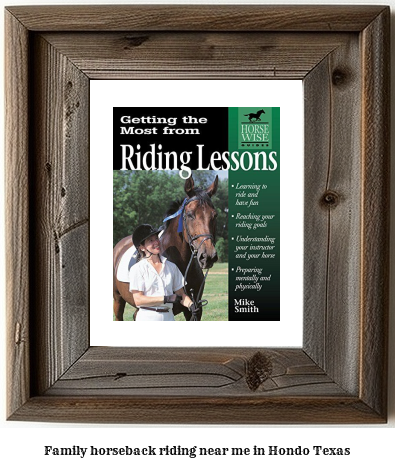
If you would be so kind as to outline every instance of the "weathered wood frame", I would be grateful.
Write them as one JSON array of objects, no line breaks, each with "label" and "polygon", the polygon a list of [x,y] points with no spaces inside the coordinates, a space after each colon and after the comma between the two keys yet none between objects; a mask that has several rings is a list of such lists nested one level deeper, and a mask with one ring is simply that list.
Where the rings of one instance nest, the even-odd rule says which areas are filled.
[{"label": "weathered wood frame", "polygon": [[[389,8],[376,6],[186,6],[67,6],[43,7],[9,7],[6,11],[6,115],[7,318],[8,419],[40,421],[158,423],[383,423],[387,413],[387,354],[389,194]],[[234,348],[186,349],[178,348],[162,349],[89,347],[89,80],[114,78],[303,79],[305,92],[305,292],[303,349]]]}]

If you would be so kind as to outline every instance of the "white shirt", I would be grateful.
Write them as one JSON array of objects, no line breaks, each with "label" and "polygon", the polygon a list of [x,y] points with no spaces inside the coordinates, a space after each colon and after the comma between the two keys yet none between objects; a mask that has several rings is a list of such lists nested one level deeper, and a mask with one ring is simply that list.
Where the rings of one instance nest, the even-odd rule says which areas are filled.
[{"label": "white shirt", "polygon": [[[182,288],[184,281],[183,276],[177,266],[173,263],[169,261],[165,257],[161,256],[162,264],[162,269],[159,274],[146,258],[142,259],[131,268],[129,272],[129,291],[136,290],[142,292],[146,296],[150,297],[171,295],[176,291]],[[154,306],[157,308],[166,307],[172,310],[173,304],[168,303],[166,304],[158,305]]]}]

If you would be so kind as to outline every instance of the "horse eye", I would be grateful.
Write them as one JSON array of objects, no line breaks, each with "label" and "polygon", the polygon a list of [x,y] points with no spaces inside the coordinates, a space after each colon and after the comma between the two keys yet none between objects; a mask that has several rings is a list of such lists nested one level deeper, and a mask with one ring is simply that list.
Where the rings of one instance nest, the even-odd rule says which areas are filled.
[{"label": "horse eye", "polygon": [[190,213],[187,213],[187,217],[191,219],[194,219],[194,216],[192,212],[188,212]]}]

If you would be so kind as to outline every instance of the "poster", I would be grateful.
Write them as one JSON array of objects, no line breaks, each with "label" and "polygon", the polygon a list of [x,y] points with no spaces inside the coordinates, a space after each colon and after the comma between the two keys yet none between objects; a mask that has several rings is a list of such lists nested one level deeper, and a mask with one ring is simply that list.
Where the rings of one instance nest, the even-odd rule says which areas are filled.
[{"label": "poster", "polygon": [[[388,426],[281,426],[237,426],[194,426],[172,427],[169,431],[181,431],[175,440],[168,431],[164,437],[164,426],[131,426],[77,425],[5,422],[5,366],[0,371],[3,386],[2,403],[3,414],[2,427],[2,462],[7,463],[15,460],[18,455],[18,466],[36,465],[42,468],[67,468],[71,465],[77,468],[85,468],[89,462],[100,468],[108,465],[108,457],[91,457],[89,461],[78,456],[44,456],[44,445],[71,447],[75,445],[102,448],[128,445],[138,447],[150,445],[161,447],[177,445],[207,447],[257,447],[274,446],[296,448],[300,445],[311,448],[310,456],[282,456],[210,457],[194,459],[187,457],[164,457],[159,461],[163,467],[176,469],[190,465],[225,464],[232,468],[247,463],[256,464],[291,463],[298,468],[316,468],[317,464],[322,468],[329,469],[336,465],[349,468],[376,465],[386,468],[390,467],[392,444],[394,436],[393,399],[390,404],[390,422]],[[94,291],[103,292],[97,303],[92,303],[92,323],[98,322],[99,327],[92,337],[94,344],[109,344],[120,338],[128,323],[122,324],[122,330],[117,332],[115,339],[109,338],[109,327],[118,326],[112,319],[112,302],[103,289],[111,280],[103,266],[103,262],[111,264],[111,257],[106,259],[105,246],[112,244],[112,199],[111,138],[108,144],[104,139],[106,127],[111,129],[112,114],[109,110],[110,122],[106,119],[106,101],[122,86],[120,82],[110,85],[111,91],[108,95],[99,90],[95,109],[98,129],[93,136],[92,143],[93,152],[91,190],[92,208],[92,230],[91,251],[93,270],[91,276]],[[311,447],[320,445],[330,447],[351,447],[351,456],[316,456]],[[154,457],[126,457],[117,457],[117,468],[130,468],[131,462],[144,465]],[[281,322],[275,322],[275,326],[288,325],[283,336],[288,345],[297,344],[285,334],[295,328],[283,314]],[[229,326],[236,325],[239,329],[250,324],[248,344],[254,344],[254,329],[249,322],[229,322]],[[124,344],[135,344],[137,336],[130,331],[119,341]],[[117,107],[136,97],[121,90]],[[265,322],[259,334],[265,337],[265,331],[273,324]],[[228,90],[224,106],[228,106],[232,93]],[[13,0],[13,4],[25,5],[27,1]],[[102,314],[102,310],[110,311],[110,320]],[[91,88],[98,85],[100,81],[91,81]],[[5,270],[3,265],[2,279],[5,286]],[[232,344],[237,344],[237,334],[232,339]],[[4,242],[2,242],[2,261],[4,260]],[[389,373],[393,391],[393,373]],[[100,329],[106,330],[100,338]],[[284,234],[281,239],[284,250]],[[48,3],[40,0],[35,4]],[[73,4],[89,2],[74,1]],[[207,324],[203,322],[198,326],[202,327]],[[194,338],[188,338],[189,345]],[[2,356],[5,365],[5,351]],[[191,444],[191,430],[194,434]],[[109,167],[104,163],[109,159]],[[265,338],[265,342],[269,342],[271,338]],[[216,343],[220,343],[217,334]]]},{"label": "poster", "polygon": [[[92,345],[155,347],[239,347],[261,345],[269,347],[301,347],[303,331],[303,152],[303,94],[301,81],[271,81],[265,82],[241,80],[160,80],[106,81],[96,80],[91,82],[91,169],[95,171],[91,183],[91,242],[94,248],[90,255],[91,295],[90,336]],[[122,214],[136,213],[141,219],[135,219],[126,232],[130,236],[137,223],[146,223],[159,227],[173,201],[186,199],[185,184],[189,175],[189,170],[197,186],[207,189],[218,175],[218,187],[213,199],[217,214],[216,250],[227,249],[228,261],[217,260],[209,270],[203,298],[209,302],[203,309],[202,321],[194,322],[185,321],[184,315],[175,315],[175,322],[157,322],[113,321],[113,245],[126,234],[117,232],[114,221],[114,173],[137,174],[140,189],[146,185],[145,178],[163,174],[169,177],[173,193],[162,185],[153,185],[154,202],[134,206],[135,192],[127,190],[127,198],[118,201]],[[252,237],[253,229],[235,227],[237,213],[258,214],[265,217],[275,215],[278,210],[277,231],[275,245],[278,252],[275,257],[279,274],[279,285],[276,302],[279,306],[275,318],[269,319],[267,309],[263,313],[266,319],[247,319],[249,312],[239,312],[244,320],[230,319],[237,296],[250,299],[252,294],[261,296],[265,281],[260,289],[234,289],[230,279],[244,277],[243,283],[254,285],[254,272],[235,272],[230,268],[255,269],[252,257],[243,268],[244,260],[234,256],[248,250],[236,249],[235,245],[268,246],[272,242],[236,240],[237,235]],[[276,147],[239,147],[238,112],[247,124],[266,126],[265,116],[275,111],[280,132],[272,132],[272,141]],[[274,199],[277,209],[267,207],[261,200],[267,193],[261,188],[256,198],[240,196],[242,189],[231,185],[245,184],[240,174],[245,175],[249,184],[262,185],[270,177],[279,179],[271,186],[276,195]],[[277,164],[276,170],[255,170],[254,152],[266,152],[266,167],[273,167],[269,153],[277,152],[273,159]],[[157,156],[162,151],[162,169],[153,169],[150,154],[143,158],[154,143]],[[247,151],[252,155],[253,165],[247,152],[243,158],[244,169],[236,166],[231,157],[233,151],[240,155]],[[125,121],[150,117],[165,118],[167,122],[119,122],[123,115]],[[178,160],[166,165],[165,152],[177,152]],[[257,114],[262,108],[265,112],[256,123],[243,114]],[[252,200],[260,204],[249,207],[235,204],[236,197],[240,202]],[[119,145],[134,145],[134,137],[139,137],[133,157],[128,153],[132,148]],[[181,128],[199,129],[202,134],[184,134]],[[207,123],[211,112],[215,117],[211,134],[205,134],[212,124]],[[259,238],[274,238],[264,228]],[[292,185],[293,200],[291,205],[286,195]],[[129,134],[131,127],[144,129],[138,134]],[[141,169],[131,169],[128,162],[138,166],[139,150]],[[126,307],[124,315],[132,316],[135,309]],[[115,124],[114,115],[116,109],[129,111],[120,113]],[[159,134],[143,134],[155,126]],[[166,126],[166,140],[157,141]],[[122,171],[122,152],[124,152],[126,168]],[[260,256],[265,250],[251,250]],[[174,125],[167,119],[178,117]],[[180,156],[184,152],[192,152],[189,162],[187,154]],[[114,156],[120,160],[114,168]],[[125,134],[120,134],[120,127],[125,127]],[[203,158],[199,164],[199,147]],[[141,111],[134,116],[132,109]],[[192,122],[182,122],[183,117]],[[260,165],[264,165],[262,153]],[[221,233],[224,224],[227,230]],[[238,229],[238,234],[229,232]]]},{"label": "poster", "polygon": [[[118,253],[118,241],[141,224],[161,225],[161,238],[164,255],[178,266],[185,279],[183,289],[200,309],[208,305],[208,313],[199,315],[199,321],[280,321],[280,107],[253,107],[113,107],[114,230],[114,251]],[[125,292],[126,288],[120,282],[128,283],[130,270],[135,264],[135,247],[116,255],[115,262],[119,291]],[[210,195],[199,202],[193,200],[199,192],[197,183],[202,185],[201,189],[210,188],[215,180],[215,187]],[[178,319],[185,320],[182,311],[174,306],[173,311]],[[132,320],[136,313],[126,315],[119,318]],[[174,198],[173,209],[165,210]],[[184,194],[186,187],[191,184],[190,193]],[[122,205],[127,200],[127,211]],[[131,299],[126,291],[125,300]]]}]

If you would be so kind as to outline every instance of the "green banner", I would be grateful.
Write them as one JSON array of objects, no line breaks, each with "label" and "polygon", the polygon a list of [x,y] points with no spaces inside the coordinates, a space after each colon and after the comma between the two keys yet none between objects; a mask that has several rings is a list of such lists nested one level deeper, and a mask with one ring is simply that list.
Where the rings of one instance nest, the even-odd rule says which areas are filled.
[{"label": "green banner", "polygon": [[238,152],[238,169],[229,172],[229,321],[280,321],[280,107],[241,108],[229,108],[229,153]]}]

